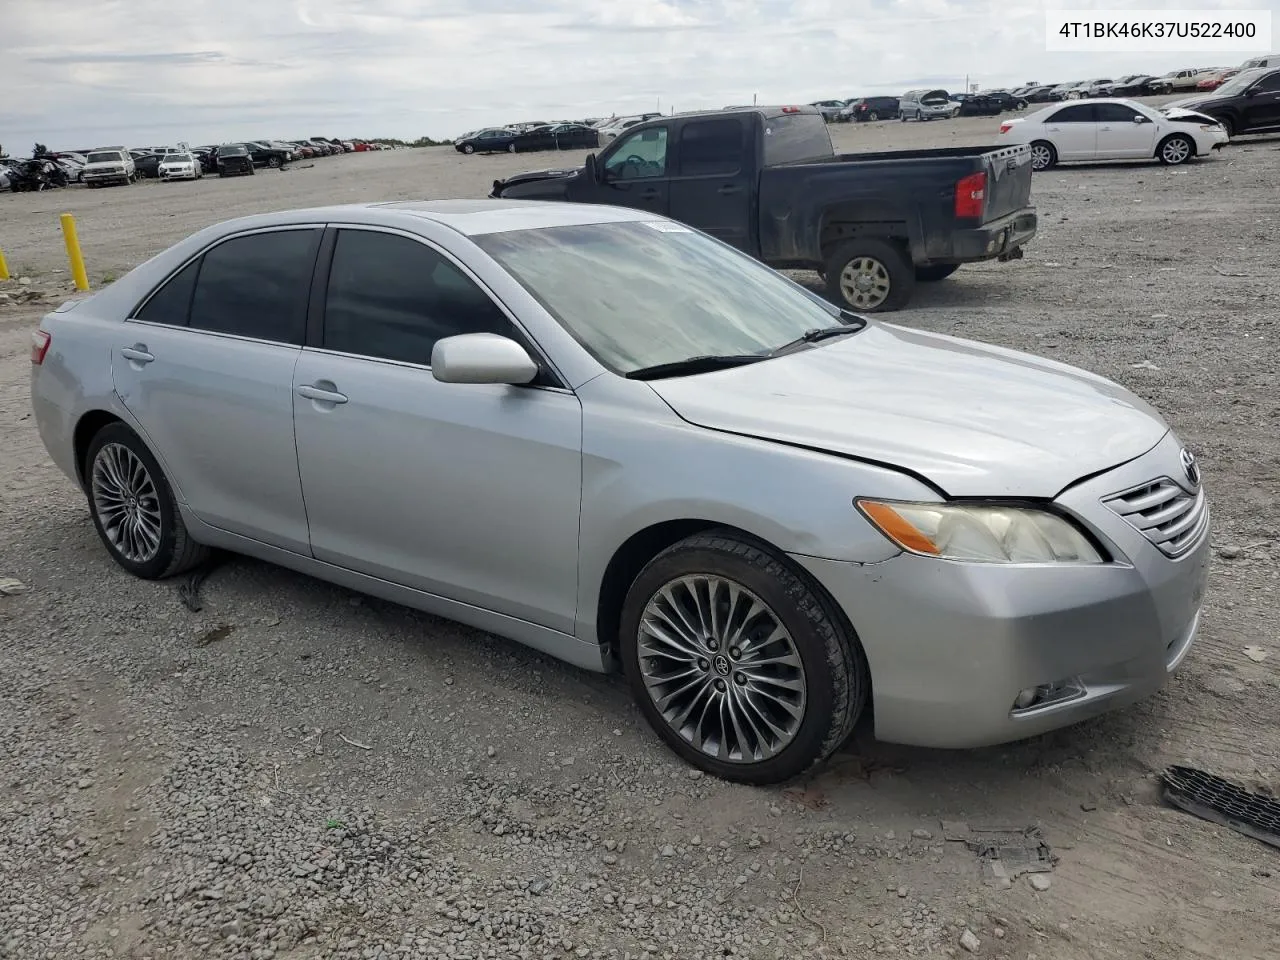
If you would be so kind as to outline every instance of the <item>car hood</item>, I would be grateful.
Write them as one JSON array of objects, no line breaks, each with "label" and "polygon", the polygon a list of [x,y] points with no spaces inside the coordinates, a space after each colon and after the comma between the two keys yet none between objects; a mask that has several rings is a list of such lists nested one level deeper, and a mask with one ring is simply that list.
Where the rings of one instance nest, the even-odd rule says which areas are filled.
[{"label": "car hood", "polygon": [[1170,429],[1157,411],[1135,395],[1107,379],[1057,362],[957,338],[873,322],[860,333],[779,358],[708,374],[651,381],[649,385],[685,420],[707,428],[817,449],[896,467],[926,479],[949,496],[1049,499],[1077,480],[1134,459],[1154,447]]},{"label": "car hood", "polygon": [[1225,99],[1212,93],[1197,95],[1181,99],[1164,105],[1164,109],[1172,108],[1191,109],[1199,109],[1216,101]]}]

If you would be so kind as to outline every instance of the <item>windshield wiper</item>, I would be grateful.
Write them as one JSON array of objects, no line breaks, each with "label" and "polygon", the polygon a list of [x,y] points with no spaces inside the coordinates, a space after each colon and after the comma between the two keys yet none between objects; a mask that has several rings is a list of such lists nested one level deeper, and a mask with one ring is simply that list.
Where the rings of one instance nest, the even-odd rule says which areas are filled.
[{"label": "windshield wiper", "polygon": [[647,380],[702,373],[739,366],[767,359],[769,355],[747,354],[737,355],[703,355],[641,368],[629,372],[625,375],[628,379]]},{"label": "windshield wiper", "polygon": [[858,322],[815,328],[807,330],[799,337],[773,350],[769,356],[781,356],[811,344],[838,337],[853,334],[864,328],[865,322]]}]

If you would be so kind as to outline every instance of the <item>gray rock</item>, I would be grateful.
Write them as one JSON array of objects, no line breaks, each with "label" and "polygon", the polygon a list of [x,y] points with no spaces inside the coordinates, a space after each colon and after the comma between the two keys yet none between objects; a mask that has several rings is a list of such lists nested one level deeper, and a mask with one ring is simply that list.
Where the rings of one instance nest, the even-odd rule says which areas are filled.
[{"label": "gray rock", "polygon": [[1048,875],[1041,873],[1034,873],[1029,876],[1029,883],[1034,890],[1041,892],[1045,892],[1049,890],[1051,886],[1051,879]]},{"label": "gray rock", "polygon": [[959,939],[959,945],[966,951],[970,953],[976,953],[980,950],[981,942],[979,939],[970,929],[966,928]]}]

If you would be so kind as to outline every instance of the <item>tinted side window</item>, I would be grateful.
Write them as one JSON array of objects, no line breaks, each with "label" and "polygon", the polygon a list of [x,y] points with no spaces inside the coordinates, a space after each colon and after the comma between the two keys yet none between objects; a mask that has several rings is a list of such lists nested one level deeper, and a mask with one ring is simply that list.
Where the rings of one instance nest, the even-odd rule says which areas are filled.
[{"label": "tinted side window", "polygon": [[1275,73],[1265,77],[1257,83],[1253,88],[1259,91],[1270,92],[1280,91],[1280,73]]},{"label": "tinted side window", "polygon": [[327,349],[376,358],[429,365],[436,340],[465,333],[487,332],[517,337],[505,315],[491,298],[446,258],[423,243],[404,237],[372,231],[342,230],[338,234],[328,283],[322,344]]},{"label": "tinted side window", "polygon": [[197,329],[288,343],[302,343],[310,280],[320,231],[315,228],[269,232],[238,237],[221,243],[204,254],[192,303],[190,326]]},{"label": "tinted side window", "polygon": [[187,326],[193,292],[199,267],[199,258],[188,264],[161,286],[135,315],[138,320],[180,326]]},{"label": "tinted side window", "polygon": [[1139,114],[1135,110],[1122,104],[1114,103],[1100,103],[1093,105],[1094,118],[1097,122],[1108,123],[1133,123],[1134,119]]},{"label": "tinted side window", "polygon": [[1054,114],[1045,122],[1050,123],[1093,122],[1093,105],[1074,105],[1061,109]]},{"label": "tinted side window", "polygon": [[683,128],[680,137],[680,170],[683,175],[698,176],[733,174],[741,168],[744,149],[744,126],[738,118],[687,123]]}]

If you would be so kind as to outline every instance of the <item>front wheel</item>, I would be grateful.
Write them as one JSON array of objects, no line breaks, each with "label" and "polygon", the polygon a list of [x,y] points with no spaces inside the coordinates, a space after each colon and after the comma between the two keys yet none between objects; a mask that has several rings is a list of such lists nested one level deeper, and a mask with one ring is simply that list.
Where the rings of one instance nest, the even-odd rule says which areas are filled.
[{"label": "front wheel", "polygon": [[273,168],[277,168],[281,165],[281,161],[278,157],[272,156],[267,159],[267,166]]},{"label": "front wheel", "polygon": [[515,143],[511,143],[508,147],[508,152],[513,154],[517,152],[517,148]]},{"label": "front wheel", "polygon": [[723,779],[752,784],[769,784],[791,779],[828,757],[850,734],[866,702],[869,683],[865,660],[854,636],[828,603],[775,553],[725,529],[692,536],[663,551],[645,567],[630,587],[621,616],[620,652],[631,689],[651,727],[678,754],[693,765]]},{"label": "front wheel", "polygon": [[923,121],[923,116],[921,111],[917,110],[915,113],[915,121]]},{"label": "front wheel", "polygon": [[858,313],[885,312],[900,309],[910,300],[916,280],[915,273],[908,259],[898,246],[883,240],[867,239],[848,241],[837,246],[828,257],[825,269],[825,279],[829,298],[838,305]]},{"label": "front wheel", "polygon": [[192,540],[184,525],[169,484],[155,458],[132,430],[124,424],[117,422],[105,426],[93,437],[86,454],[83,473],[92,519],[99,535],[112,558],[127,571],[143,579],[159,579],[177,574],[198,564],[208,556],[208,549]]},{"label": "front wheel", "polygon": [[1180,165],[1186,162],[1195,155],[1195,145],[1187,136],[1176,134],[1165,139],[1160,145],[1157,151],[1157,157],[1163,165]]},{"label": "front wheel", "polygon": [[463,147],[463,153],[469,155],[474,154],[476,148],[471,144],[465,144]]},{"label": "front wheel", "polygon": [[916,281],[927,282],[936,282],[945,279],[954,273],[959,268],[960,264],[936,264],[927,266],[916,266],[915,271]]},{"label": "front wheel", "polygon": [[869,121],[878,121],[880,118],[878,112],[874,111],[870,111],[867,116]]}]

